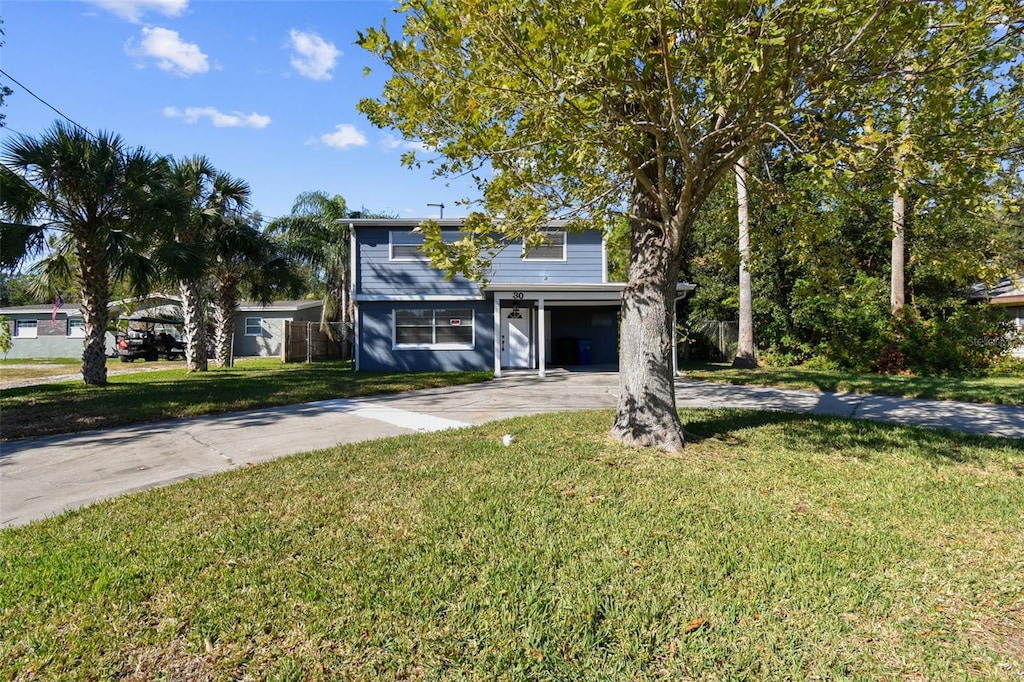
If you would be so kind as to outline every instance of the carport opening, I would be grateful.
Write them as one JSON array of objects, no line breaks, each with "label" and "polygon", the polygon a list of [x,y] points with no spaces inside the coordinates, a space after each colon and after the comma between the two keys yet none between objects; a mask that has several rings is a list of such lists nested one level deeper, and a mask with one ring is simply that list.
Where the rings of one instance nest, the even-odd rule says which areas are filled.
[{"label": "carport opening", "polygon": [[616,369],[618,365],[619,306],[562,306],[550,305],[549,340],[550,346],[547,350],[548,364],[555,367],[583,370],[590,369]]}]

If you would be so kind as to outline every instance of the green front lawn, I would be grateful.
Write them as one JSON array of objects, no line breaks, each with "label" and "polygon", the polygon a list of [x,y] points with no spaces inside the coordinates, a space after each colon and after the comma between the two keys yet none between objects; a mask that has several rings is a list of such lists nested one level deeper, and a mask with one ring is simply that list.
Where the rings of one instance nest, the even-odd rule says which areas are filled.
[{"label": "green front lawn", "polygon": [[3,414],[1,438],[8,439],[72,432],[133,423],[300,403],[342,397],[353,397],[479,382],[491,378],[490,372],[354,373],[348,363],[284,364],[275,359],[240,361],[235,367],[190,374],[184,372],[182,363],[146,363],[148,369],[163,365],[174,368],[111,376],[106,387],[89,387],[78,381],[5,389],[0,394],[0,408]]},{"label": "green front lawn", "polygon": [[816,390],[828,392],[846,392],[995,404],[1024,405],[1024,377],[1007,376],[973,377],[933,377],[868,374],[860,374],[849,372],[814,370],[797,367],[761,367],[750,370],[737,370],[726,364],[710,363],[690,363],[681,365],[680,370],[687,379],[742,385],[767,386]]},{"label": "green front lawn", "polygon": [[[334,448],[126,497],[0,534],[0,677],[4,679],[591,680],[801,680],[805,679],[1020,680],[1024,673],[1024,446],[1020,442],[801,415],[687,410],[687,430],[702,437],[678,457],[627,449],[605,439],[610,412],[520,418],[461,431],[411,436]],[[510,448],[500,442],[506,432],[516,437]]]}]

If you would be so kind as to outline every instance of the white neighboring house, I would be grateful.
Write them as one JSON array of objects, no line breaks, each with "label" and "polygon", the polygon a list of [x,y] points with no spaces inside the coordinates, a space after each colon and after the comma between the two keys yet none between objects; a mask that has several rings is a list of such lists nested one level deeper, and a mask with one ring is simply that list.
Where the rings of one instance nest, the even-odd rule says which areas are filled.
[{"label": "white neighboring house", "polygon": [[[0,316],[6,317],[12,343],[6,358],[13,359],[76,358],[82,357],[84,333],[84,321],[78,305],[66,303],[55,312],[51,304],[0,308]],[[319,321],[322,308],[322,301],[305,300],[301,301],[278,301],[265,305],[252,302],[239,303],[235,326],[234,357],[259,356],[280,357],[282,353],[283,327],[285,321]],[[132,318],[182,318],[180,299],[173,295],[153,294],[142,298],[122,300],[111,303],[111,324],[119,323],[121,327],[129,325]],[[109,355],[116,355],[114,332],[107,331],[105,346]]]},{"label": "white neighboring house", "polygon": [[[54,305],[19,306],[0,308],[0,316],[4,316],[11,338],[11,348],[5,356],[9,359],[52,358],[81,358],[85,333],[84,321],[80,308],[74,304],[65,304],[54,312]],[[104,347],[110,349],[114,348],[114,335],[108,331]]]},{"label": "white neighboring house", "polygon": [[[1019,331],[1024,332],[1024,275],[1015,277],[1005,278],[989,289],[983,284],[974,285],[968,295],[973,299],[986,301],[990,305],[1004,309],[1009,319],[1013,321]],[[1018,345],[1012,352],[1014,356],[1024,358],[1024,345]]]}]

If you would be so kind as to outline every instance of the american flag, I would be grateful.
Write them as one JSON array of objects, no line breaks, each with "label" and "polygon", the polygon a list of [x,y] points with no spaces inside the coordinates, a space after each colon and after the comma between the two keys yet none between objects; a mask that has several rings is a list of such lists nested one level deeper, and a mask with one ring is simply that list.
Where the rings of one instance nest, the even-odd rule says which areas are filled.
[{"label": "american flag", "polygon": [[54,300],[52,313],[51,318],[51,322],[54,323],[56,322],[56,318],[57,312],[63,305],[63,301],[61,295],[57,294]]}]

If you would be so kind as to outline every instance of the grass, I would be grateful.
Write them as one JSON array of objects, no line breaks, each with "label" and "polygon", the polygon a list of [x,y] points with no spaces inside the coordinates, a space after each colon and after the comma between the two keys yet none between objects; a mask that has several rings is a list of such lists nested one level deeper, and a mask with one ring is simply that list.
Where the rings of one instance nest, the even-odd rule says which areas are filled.
[{"label": "grass", "polygon": [[[81,360],[73,358],[45,358],[47,359],[32,360],[8,359],[0,360],[0,381],[17,381],[27,379],[36,379],[75,374],[80,372]],[[108,361],[108,368],[115,369],[112,363]]]},{"label": "grass", "polygon": [[706,363],[689,363],[681,367],[683,374],[690,379],[740,385],[769,386],[836,392],[901,396],[916,398],[1013,405],[1024,405],[1024,377],[1015,376],[967,377],[908,376],[857,373],[837,371],[814,370],[797,367],[761,367],[750,370],[737,370],[726,364]]},{"label": "grass", "polygon": [[[688,430],[700,436],[680,458],[624,448],[605,439],[609,412],[521,418],[461,431],[403,437],[334,448],[125,497],[0,534],[0,678],[48,679],[515,680],[701,680],[906,679],[1021,680],[1024,666],[1024,444],[1012,441],[801,415],[702,410],[682,413]],[[504,433],[515,434],[510,448],[500,444]]]},{"label": "grass", "polygon": [[[492,378],[489,372],[353,373],[348,363],[283,364],[274,358],[241,362],[232,368],[216,369],[203,373],[186,374],[181,363],[165,363],[174,368],[111,376],[106,387],[89,387],[77,381],[4,389],[0,394],[0,409],[3,415],[2,440],[80,431],[126,424],[291,404],[341,397],[352,397],[478,382]],[[146,363],[158,367],[161,363]]]}]

